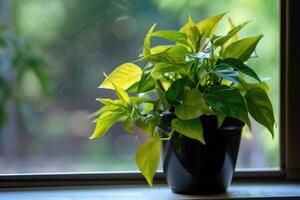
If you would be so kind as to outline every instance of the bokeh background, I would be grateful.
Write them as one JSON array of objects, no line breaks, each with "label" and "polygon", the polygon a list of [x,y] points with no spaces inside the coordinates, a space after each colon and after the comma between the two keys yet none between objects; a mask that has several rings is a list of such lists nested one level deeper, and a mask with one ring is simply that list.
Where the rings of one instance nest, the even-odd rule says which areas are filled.
[{"label": "bokeh background", "polygon": [[[2,125],[0,132],[0,174],[24,173],[128,171],[137,170],[134,160],[134,153],[142,139],[140,130],[136,130],[138,138],[123,132],[121,125],[116,125],[101,139],[89,141],[88,138],[92,131],[94,126],[86,116],[101,106],[94,99],[98,97],[111,97],[111,92],[97,89],[103,78],[102,72],[110,73],[117,65],[136,59],[142,51],[143,38],[149,27],[157,21],[159,29],[177,29],[183,26],[189,14],[197,21],[209,16],[229,11],[218,30],[224,34],[230,29],[227,20],[228,15],[237,25],[247,20],[253,21],[241,31],[240,36],[253,36],[263,32],[264,36],[257,49],[258,59],[251,59],[248,64],[254,68],[270,85],[272,90],[270,97],[274,107],[277,125],[279,125],[279,0],[132,0],[74,0],[70,1],[60,0],[0,0],[0,23],[6,26],[4,33],[6,37],[16,34],[29,46],[22,52],[38,55],[45,65],[39,65],[39,69],[43,69],[43,76],[32,68],[28,67],[23,70],[16,70],[11,66],[25,64],[16,62],[11,48],[0,47],[0,78],[9,82],[14,82],[14,77],[18,76],[18,83],[11,88],[19,99],[17,105],[14,100],[8,98],[0,111],[0,121]],[[243,137],[240,150],[237,167],[241,169],[279,169],[279,135],[277,126],[274,141],[269,132],[258,124],[254,124],[251,134]],[[4,82],[0,82],[0,99],[6,92],[1,87]]]}]

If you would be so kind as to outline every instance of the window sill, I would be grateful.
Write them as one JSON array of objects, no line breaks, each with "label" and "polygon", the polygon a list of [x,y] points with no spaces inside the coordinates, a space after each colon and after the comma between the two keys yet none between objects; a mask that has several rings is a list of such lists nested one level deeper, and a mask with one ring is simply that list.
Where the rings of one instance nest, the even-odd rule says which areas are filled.
[{"label": "window sill", "polygon": [[118,185],[86,186],[74,187],[66,187],[22,188],[0,189],[0,199],[11,200],[39,200],[43,199],[60,200],[64,199],[73,200],[82,200],[119,199],[164,199],[244,199],[263,199],[267,198],[274,199],[300,199],[300,182],[246,182],[234,182],[229,189],[227,194],[216,195],[198,196],[181,195],[172,193],[166,184],[156,184],[154,188],[150,188],[146,185],[142,184]]}]

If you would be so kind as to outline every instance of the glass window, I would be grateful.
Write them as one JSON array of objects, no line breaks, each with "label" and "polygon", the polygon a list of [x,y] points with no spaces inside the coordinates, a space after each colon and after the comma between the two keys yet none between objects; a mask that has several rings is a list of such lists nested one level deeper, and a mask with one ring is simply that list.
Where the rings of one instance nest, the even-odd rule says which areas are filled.
[{"label": "glass window", "polygon": [[[257,49],[258,59],[251,59],[248,64],[254,67],[261,77],[269,83],[272,89],[270,94],[279,126],[279,117],[279,0],[228,0],[224,1],[212,0],[104,0],[75,0],[71,1],[57,0],[2,0],[0,4],[0,22],[6,25],[0,33],[4,39],[10,42],[12,46],[0,47],[0,167],[0,174],[23,173],[78,172],[111,171],[126,171],[137,170],[134,160],[134,154],[138,145],[145,139],[141,131],[137,129],[137,137],[125,133],[120,125],[115,126],[101,139],[90,141],[88,139],[94,126],[87,117],[101,105],[93,100],[98,97],[109,97],[113,95],[110,91],[97,90],[97,87],[103,79],[102,71],[109,73],[119,64],[136,59],[142,51],[143,37],[150,26],[157,21],[159,29],[177,29],[184,23],[190,14],[196,21],[226,11],[235,23],[241,23],[247,20],[253,20],[241,33],[240,37],[264,33],[263,38]],[[252,133],[243,135],[237,168],[279,168],[279,135],[277,126],[274,141],[266,129],[255,122]],[[226,16],[219,29],[226,32],[229,28]],[[9,84],[9,91],[4,88]],[[13,37],[16,32],[18,37]]]}]

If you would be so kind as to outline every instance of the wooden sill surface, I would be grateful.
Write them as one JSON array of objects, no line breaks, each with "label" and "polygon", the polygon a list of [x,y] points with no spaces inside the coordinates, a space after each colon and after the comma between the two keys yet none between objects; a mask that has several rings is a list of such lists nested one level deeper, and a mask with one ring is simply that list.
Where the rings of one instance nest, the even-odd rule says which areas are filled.
[{"label": "wooden sill surface", "polygon": [[267,199],[265,198],[274,199],[300,199],[300,182],[239,182],[237,183],[233,183],[226,194],[201,196],[197,195],[189,196],[191,195],[181,195],[172,193],[166,184],[157,184],[152,188],[150,188],[146,185],[141,184],[119,185],[84,186],[68,187],[48,187],[22,188],[0,189],[0,199],[7,200],[120,200],[132,200],[136,199],[140,200],[189,199]]}]

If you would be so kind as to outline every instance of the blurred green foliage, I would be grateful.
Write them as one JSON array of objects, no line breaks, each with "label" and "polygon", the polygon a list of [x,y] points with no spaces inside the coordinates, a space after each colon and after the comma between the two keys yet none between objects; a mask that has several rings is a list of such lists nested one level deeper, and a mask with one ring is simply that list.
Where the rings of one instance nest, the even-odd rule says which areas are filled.
[{"label": "blurred green foliage", "polygon": [[31,72],[39,81],[35,84],[40,84],[43,93],[48,96],[52,93],[54,84],[51,75],[50,67],[45,63],[43,59],[32,52],[28,44],[24,40],[13,33],[4,25],[0,25],[0,94],[0,132],[7,119],[8,115],[7,103],[13,102],[17,109],[19,114],[22,114],[22,110],[20,107],[22,104],[31,106],[35,103],[28,96],[24,95],[24,91],[22,91],[23,78],[27,72]]}]

